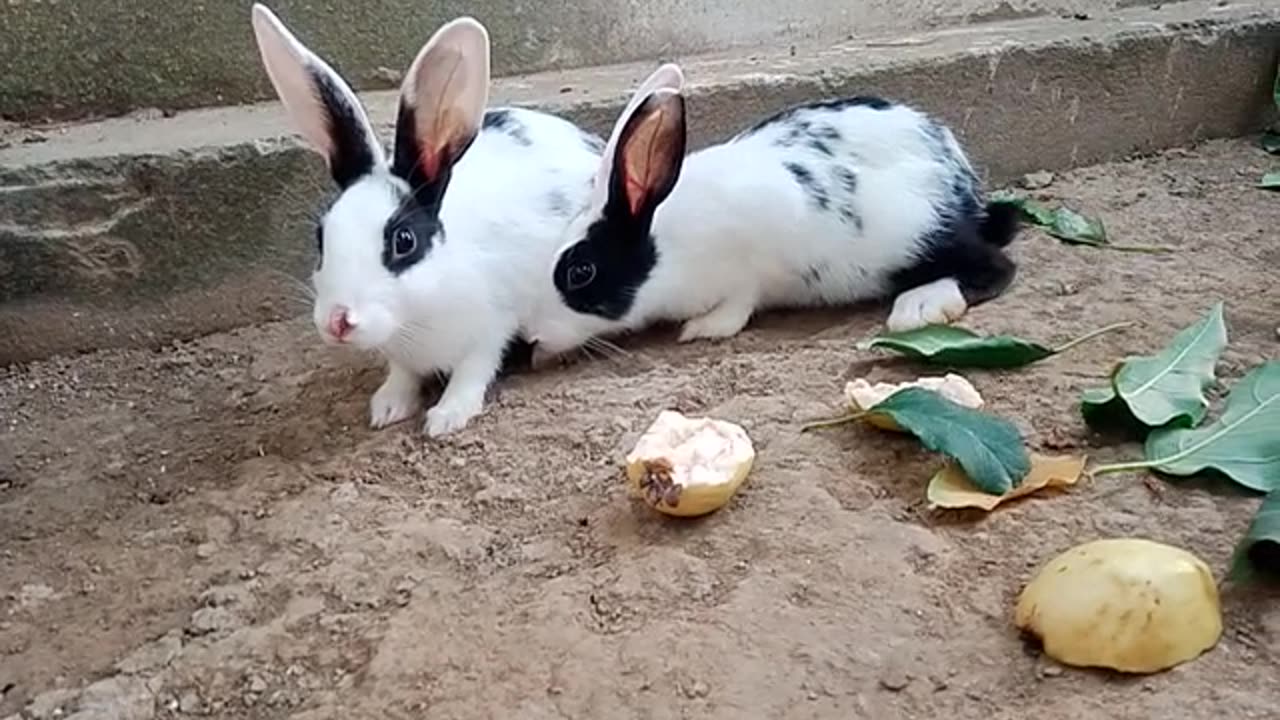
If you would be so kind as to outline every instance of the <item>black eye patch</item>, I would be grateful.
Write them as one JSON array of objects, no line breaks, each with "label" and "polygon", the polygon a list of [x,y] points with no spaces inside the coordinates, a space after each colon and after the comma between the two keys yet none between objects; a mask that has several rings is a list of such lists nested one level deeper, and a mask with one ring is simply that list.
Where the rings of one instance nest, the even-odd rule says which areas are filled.
[{"label": "black eye patch", "polygon": [[637,234],[635,223],[628,221],[613,221],[603,218],[589,225],[582,240],[568,249],[557,261],[553,277],[558,293],[566,306],[578,313],[594,315],[611,320],[618,320],[629,312],[634,303],[637,292],[651,274],[657,262],[657,252],[652,239],[647,233]]},{"label": "black eye patch", "polygon": [[394,275],[399,275],[422,260],[436,244],[444,242],[444,231],[438,219],[438,210],[422,207],[411,194],[406,196],[401,207],[387,222],[384,228],[383,239],[382,264]]},{"label": "black eye patch", "polygon": [[323,225],[319,223],[316,224],[315,231],[316,269],[319,269],[322,264],[323,260],[324,238]]}]

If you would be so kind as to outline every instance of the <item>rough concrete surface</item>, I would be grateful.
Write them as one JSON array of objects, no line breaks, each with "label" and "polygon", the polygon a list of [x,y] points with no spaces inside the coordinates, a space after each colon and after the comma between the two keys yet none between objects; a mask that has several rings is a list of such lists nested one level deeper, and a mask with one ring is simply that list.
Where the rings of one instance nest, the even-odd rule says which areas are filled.
[{"label": "rough concrete surface", "polygon": [[[382,380],[376,359],[325,348],[304,320],[246,328],[156,350],[113,350],[0,371],[0,718],[25,710],[28,718],[299,720],[1270,720],[1280,705],[1280,589],[1223,587],[1224,634],[1211,652],[1165,673],[1140,678],[1064,668],[1021,641],[1010,622],[1016,595],[1039,566],[1070,546],[1101,537],[1144,536],[1198,553],[1220,580],[1260,501],[1213,484],[1118,473],[1001,507],[991,514],[929,511],[923,488],[942,460],[910,438],[857,425],[801,434],[801,423],[838,412],[841,386],[852,376],[895,382],[934,372],[855,345],[880,327],[888,310],[774,313],[759,318],[732,341],[677,344],[671,328],[620,341],[626,354],[513,376],[498,385],[487,413],[446,443],[425,440],[418,421],[376,432],[366,429],[368,397]],[[1022,271],[1008,294],[972,311],[965,326],[1056,344],[1114,322],[1138,323],[1021,370],[966,372],[993,412],[1014,421],[1036,453],[1086,453],[1097,464],[1141,457],[1141,446],[1086,431],[1077,403],[1124,355],[1152,353],[1222,299],[1231,340],[1217,365],[1211,418],[1221,411],[1223,390],[1280,349],[1275,301],[1280,201],[1253,184],[1278,162],[1250,141],[1232,140],[1061,174],[1033,196],[1102,217],[1118,243],[1165,246],[1174,252],[1152,255],[1069,246],[1031,229],[1010,247]],[[699,521],[666,519],[627,500],[619,464],[645,427],[666,407],[741,423],[758,449],[752,473],[726,509]]]},{"label": "rough concrete surface", "polygon": [[[495,73],[511,74],[613,63],[662,56],[668,58],[762,43],[821,42],[979,20],[1047,14],[1104,13],[1135,0],[725,0],[442,0],[418,0],[271,0],[267,3],[298,31],[300,36],[347,71],[358,89],[388,88],[437,26],[461,14],[472,14],[491,28]],[[153,107],[172,110],[268,99],[270,91],[256,54],[248,21],[249,0],[189,3],[184,0],[9,0],[0,4],[0,119],[78,118]]]},{"label": "rough concrete surface", "polygon": [[[9,134],[10,147],[0,150],[0,338],[0,364],[69,351],[159,343],[295,312],[293,282],[310,264],[309,223],[329,188],[319,160],[294,142],[275,103],[242,108],[194,111],[171,118],[119,119],[64,128],[41,136]],[[952,123],[979,165],[997,182],[1040,167],[1056,169],[1213,138],[1255,132],[1267,119],[1280,30],[1280,3],[1220,7],[1215,3],[1184,3],[1157,10],[1133,10],[1100,20],[1029,20],[920,34],[892,44],[847,43],[789,51],[712,55],[687,63],[691,141],[697,148],[785,105],[822,96],[871,91],[910,101]],[[509,78],[495,84],[494,100],[531,104],[563,113],[604,133],[632,87],[653,67],[648,63]],[[385,92],[367,95],[374,120],[384,127],[392,115],[394,97]]]}]

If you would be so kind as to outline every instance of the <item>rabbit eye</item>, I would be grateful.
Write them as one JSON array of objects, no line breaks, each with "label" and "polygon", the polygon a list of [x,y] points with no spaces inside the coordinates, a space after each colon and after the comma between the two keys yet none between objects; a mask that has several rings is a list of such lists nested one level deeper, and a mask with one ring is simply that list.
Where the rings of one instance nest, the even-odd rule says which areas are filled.
[{"label": "rabbit eye", "polygon": [[596,268],[594,264],[589,262],[580,262],[570,266],[567,273],[567,282],[569,290],[575,290],[580,289],[588,285],[593,281],[596,274]]},{"label": "rabbit eye", "polygon": [[399,258],[409,255],[415,250],[417,243],[417,239],[413,230],[408,227],[400,227],[394,233],[393,239],[394,243],[394,257]]}]

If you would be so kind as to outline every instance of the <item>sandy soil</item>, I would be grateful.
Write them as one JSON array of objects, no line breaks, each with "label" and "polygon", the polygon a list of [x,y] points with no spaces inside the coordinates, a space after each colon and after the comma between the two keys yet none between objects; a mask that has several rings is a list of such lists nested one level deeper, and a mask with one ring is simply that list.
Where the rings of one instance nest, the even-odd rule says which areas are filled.
[{"label": "sandy soil", "polygon": [[[1135,680],[1059,667],[1020,641],[1010,622],[1014,596],[1040,562],[1076,543],[1103,536],[1143,535],[1196,550],[1221,573],[1258,500],[1219,491],[1111,475],[1066,494],[1031,499],[985,517],[928,511],[922,488],[939,461],[909,440],[858,427],[801,435],[799,423],[834,411],[844,378],[906,379],[914,369],[852,347],[882,322],[884,310],[766,315],[733,341],[677,346],[668,330],[626,341],[627,356],[515,376],[501,384],[485,417],[450,442],[429,443],[415,422],[377,433],[366,428],[366,402],[381,378],[374,360],[324,350],[304,322],[251,328],[157,351],[102,353],[0,372],[0,715],[91,718],[590,718],[1136,718],[1274,717],[1280,698],[1280,592],[1230,590],[1223,596],[1228,628],[1216,650],[1169,673]],[[1135,445],[1108,445],[1084,430],[1075,402],[1124,353],[1153,351],[1220,297],[1226,300],[1231,342],[1218,371],[1228,382],[1279,350],[1280,197],[1251,187],[1273,160],[1242,140],[1069,173],[1038,193],[1103,215],[1119,241],[1174,246],[1177,253],[1157,256],[1072,248],[1029,230],[1013,249],[1024,270],[1008,295],[971,313],[967,326],[1057,342],[1117,320],[1144,323],[1023,371],[971,373],[993,411],[1015,418],[1036,451],[1084,451],[1101,460],[1136,456]],[[760,453],[754,474],[728,508],[702,521],[673,522],[628,501],[620,476],[619,459],[658,412],[667,407],[737,420],[751,432]]]}]

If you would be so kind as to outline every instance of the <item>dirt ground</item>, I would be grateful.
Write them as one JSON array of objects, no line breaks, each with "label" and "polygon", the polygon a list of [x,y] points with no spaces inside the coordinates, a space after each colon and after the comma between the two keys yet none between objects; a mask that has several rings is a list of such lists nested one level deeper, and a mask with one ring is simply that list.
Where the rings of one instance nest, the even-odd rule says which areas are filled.
[{"label": "dirt ground", "polygon": [[[939,459],[910,440],[858,427],[801,435],[799,423],[834,412],[845,378],[906,379],[914,368],[854,349],[855,341],[879,329],[885,310],[768,314],[732,341],[678,346],[667,329],[623,342],[627,355],[518,375],[500,384],[483,419],[448,442],[428,442],[416,422],[376,433],[366,427],[366,403],[382,377],[374,359],[324,349],[305,321],[251,328],[157,351],[109,352],[0,371],[0,717],[151,718],[638,718],[1139,718],[1274,717],[1280,698],[1280,591],[1226,589],[1226,631],[1215,650],[1166,674],[1136,679],[1059,667],[1020,640],[1010,622],[1015,595],[1037,566],[1073,544],[1104,536],[1145,536],[1195,550],[1220,574],[1259,501],[1212,488],[1109,475],[1064,494],[1034,498],[985,516],[932,512],[922,492]],[[1009,294],[970,313],[966,326],[1058,342],[1115,321],[1143,323],[1022,371],[969,373],[993,411],[1016,419],[1034,451],[1084,451],[1100,461],[1138,456],[1138,446],[1108,444],[1084,430],[1076,399],[1125,354],[1152,352],[1219,298],[1226,300],[1231,342],[1218,371],[1227,382],[1280,351],[1280,196],[1255,190],[1252,182],[1276,161],[1240,140],[1067,173],[1036,194],[1103,215],[1117,241],[1173,246],[1175,254],[1147,255],[1067,247],[1031,229],[1013,247],[1022,272]],[[659,410],[669,407],[740,421],[758,444],[757,467],[730,507],[701,521],[671,521],[627,500],[619,460]]]}]

